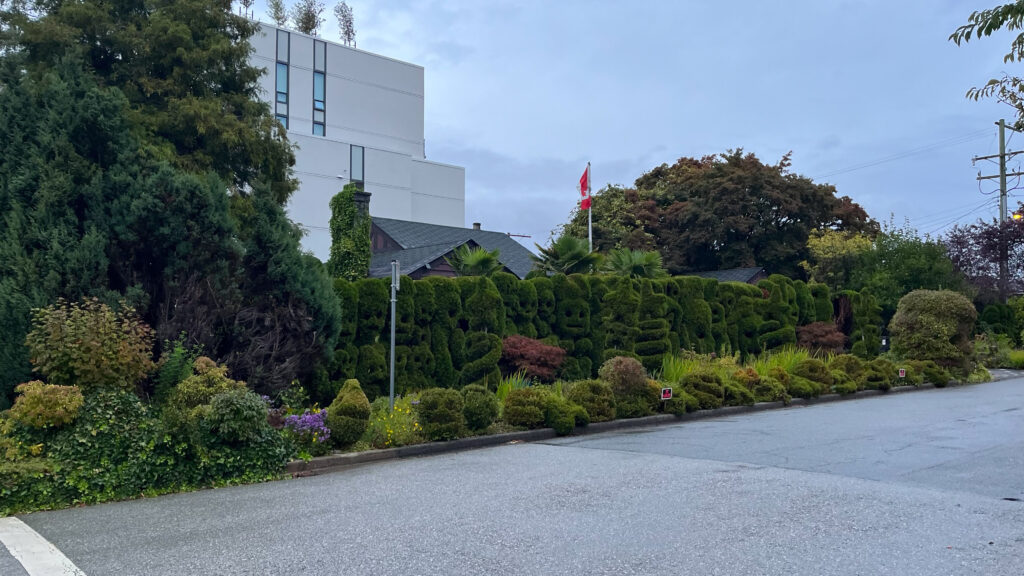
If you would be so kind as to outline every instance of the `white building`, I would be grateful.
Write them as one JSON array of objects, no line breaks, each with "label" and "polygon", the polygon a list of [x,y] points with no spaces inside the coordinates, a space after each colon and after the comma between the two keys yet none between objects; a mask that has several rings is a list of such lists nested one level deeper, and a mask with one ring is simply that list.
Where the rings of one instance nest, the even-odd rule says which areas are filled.
[{"label": "white building", "polygon": [[302,245],[325,262],[330,252],[329,201],[348,181],[362,182],[365,190],[371,193],[370,216],[459,227],[465,226],[465,168],[425,160],[424,126],[424,68],[264,23],[250,41],[254,48],[253,64],[268,71],[261,79],[262,90],[297,149],[295,171],[300,183],[287,208],[291,219],[308,230]]}]

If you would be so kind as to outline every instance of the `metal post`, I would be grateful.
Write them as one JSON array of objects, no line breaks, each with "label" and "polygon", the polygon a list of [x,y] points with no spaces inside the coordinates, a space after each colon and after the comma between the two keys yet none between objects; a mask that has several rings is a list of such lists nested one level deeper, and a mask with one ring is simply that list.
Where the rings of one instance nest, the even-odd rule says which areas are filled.
[{"label": "metal post", "polygon": [[390,342],[390,377],[389,400],[390,409],[392,412],[394,408],[395,372],[396,330],[396,315],[397,293],[399,289],[399,270],[397,260],[392,260],[391,303],[391,319]]},{"label": "metal post", "polygon": [[587,193],[591,203],[588,209],[588,231],[589,251],[593,252],[592,216],[592,206],[593,200],[591,192],[592,190],[592,175],[590,162],[588,162],[587,171],[587,184],[588,188]]},{"label": "metal post", "polygon": [[1007,186],[1006,159],[1005,120],[999,119],[999,156],[1000,190],[999,215],[1000,233],[999,291],[1000,301],[1005,303],[1008,290],[1008,251],[1005,236],[1006,232],[1003,228],[1007,213]]}]

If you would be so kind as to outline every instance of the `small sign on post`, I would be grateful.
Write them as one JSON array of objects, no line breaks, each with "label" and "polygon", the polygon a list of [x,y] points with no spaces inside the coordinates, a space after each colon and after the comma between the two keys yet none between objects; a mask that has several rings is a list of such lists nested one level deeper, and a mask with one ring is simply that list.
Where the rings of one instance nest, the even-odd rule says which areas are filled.
[{"label": "small sign on post", "polygon": [[900,379],[901,378],[905,378],[906,376],[906,369],[904,368],[900,368],[898,374]]},{"label": "small sign on post", "polygon": [[664,401],[671,400],[673,396],[672,388],[668,387],[666,388],[662,388],[661,393],[661,400]]}]

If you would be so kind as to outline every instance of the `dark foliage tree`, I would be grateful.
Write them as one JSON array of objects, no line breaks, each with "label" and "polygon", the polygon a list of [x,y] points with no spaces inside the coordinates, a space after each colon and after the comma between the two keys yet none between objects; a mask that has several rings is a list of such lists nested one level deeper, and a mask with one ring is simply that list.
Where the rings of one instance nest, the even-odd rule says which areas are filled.
[{"label": "dark foliage tree", "polygon": [[[777,165],[766,165],[753,155],[736,150],[720,155],[681,159],[671,166],[663,164],[638,178],[633,192],[607,188],[606,213],[602,214],[600,193],[594,199],[595,241],[598,248],[624,247],[640,249],[657,249],[663,256],[665,266],[672,274],[757,265],[788,276],[801,276],[799,263],[808,257],[807,238],[813,230],[875,231],[876,226],[861,207],[846,197],[836,197],[834,188],[792,173],[788,153]],[[564,231],[573,233],[586,229],[586,214],[577,211]]]},{"label": "dark foliage tree", "polygon": [[[944,238],[945,248],[955,270],[962,275],[973,290],[975,299],[982,303],[1004,301],[1008,293],[1020,293],[1024,288],[1024,225],[1017,221],[1009,220],[1001,224],[994,220],[989,222],[980,220],[967,226],[956,225]],[[1008,281],[1004,292],[999,285],[999,265],[1002,245],[1006,246],[1008,269]]]},{"label": "dark foliage tree", "polygon": [[233,375],[269,392],[312,368],[333,344],[339,325],[338,303],[320,263],[298,251],[299,231],[286,218],[282,207],[295,185],[289,171],[293,160],[289,144],[276,132],[269,108],[255,99],[259,71],[248,64],[248,37],[255,29],[251,22],[230,12],[230,2],[144,1],[132,4],[98,2],[9,4],[0,16],[5,32],[0,58],[0,220],[0,326],[0,396],[28,375],[23,343],[30,309],[50,304],[59,297],[96,296],[111,304],[123,299],[136,306],[161,341],[175,338],[183,331],[210,356],[230,363]]}]

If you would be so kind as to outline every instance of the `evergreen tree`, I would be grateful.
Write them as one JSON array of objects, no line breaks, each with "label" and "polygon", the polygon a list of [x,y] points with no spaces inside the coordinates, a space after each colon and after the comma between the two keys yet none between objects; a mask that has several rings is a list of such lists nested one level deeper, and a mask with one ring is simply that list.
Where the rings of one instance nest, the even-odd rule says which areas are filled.
[{"label": "evergreen tree", "polygon": [[299,233],[282,209],[295,184],[289,172],[293,159],[289,144],[275,130],[269,107],[255,99],[260,71],[247,64],[254,24],[230,12],[230,2],[150,1],[127,4],[87,0],[82,2],[32,4],[33,13],[12,9],[0,12],[4,33],[0,50],[0,222],[0,379],[0,398],[30,374],[24,346],[30,308],[48,305],[60,297],[97,296],[111,304],[123,299],[136,306],[164,341],[183,331],[208,354],[229,363],[235,376],[269,392],[314,369],[336,337],[339,325],[338,302],[320,262],[299,252]]}]

